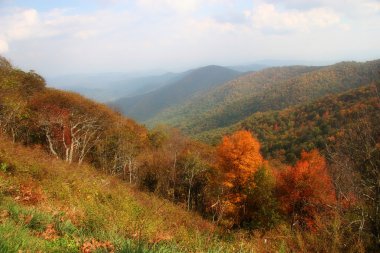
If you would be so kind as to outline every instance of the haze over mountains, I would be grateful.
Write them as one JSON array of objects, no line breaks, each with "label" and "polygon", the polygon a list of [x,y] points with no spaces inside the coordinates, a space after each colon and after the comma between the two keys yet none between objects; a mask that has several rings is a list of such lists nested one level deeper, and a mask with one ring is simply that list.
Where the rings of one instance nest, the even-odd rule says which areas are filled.
[{"label": "haze over mountains", "polygon": [[[140,72],[116,72],[94,73],[80,73],[63,75],[45,76],[48,86],[57,88],[77,92],[87,97],[100,102],[110,102],[125,97],[131,97],[144,94],[168,85],[197,68],[176,72],[169,72],[159,69],[150,71]],[[320,65],[320,62],[312,62],[285,60],[262,60],[251,64],[226,66],[225,68],[240,72],[245,72],[258,71],[273,66],[287,66],[299,64],[306,65]]]},{"label": "haze over mountains", "polygon": [[140,76],[139,74],[117,73],[82,74],[69,75],[53,77],[48,77],[47,81],[50,86],[66,90],[77,92],[89,98],[102,102],[108,102],[122,97],[139,95],[161,87],[170,83],[180,78],[183,73],[168,73],[167,74]]},{"label": "haze over mountains", "polygon": [[[326,66],[304,66],[300,65],[277,67],[270,67],[260,64],[224,67],[212,65],[178,73],[169,73],[140,77],[123,73],[111,73],[94,75],[68,76],[59,79],[48,79],[57,86],[68,90],[72,90],[102,102],[107,102],[127,116],[152,127],[162,123],[179,128],[186,133],[210,143],[216,143],[222,134],[233,128],[232,126],[258,112],[287,109],[289,106],[300,105],[330,94],[335,94],[365,85],[380,79],[380,60],[361,63],[357,62],[342,62]],[[72,84],[64,86],[65,82]]]},{"label": "haze over mountains", "polygon": [[254,73],[247,74],[221,86],[207,93],[203,94],[184,104],[180,107],[172,108],[158,115],[149,122],[165,122],[182,129],[189,133],[197,133],[219,127],[223,127],[243,119],[253,113],[260,111],[276,110],[285,108],[289,106],[310,101],[327,94],[342,92],[349,89],[358,87],[379,79],[380,60],[363,63],[349,62],[344,62],[324,67],[308,67],[298,66],[292,67],[270,68]]},{"label": "haze over mountains", "polygon": [[216,66],[208,66],[190,71],[189,71],[178,80],[157,90],[138,96],[120,99],[111,104],[120,109],[125,114],[137,120],[142,121],[147,120],[154,116],[158,113],[167,108],[178,105],[196,95],[209,90],[235,78],[242,73],[224,67]]},{"label": "haze over mountains", "polygon": [[171,84],[163,86],[151,92],[133,97],[127,97],[118,100],[111,104],[120,110],[126,115],[151,126],[161,123],[165,123],[181,129],[189,134],[196,135],[203,132],[233,124],[247,117],[256,112],[283,109],[289,106],[308,102],[328,94],[332,94],[341,92],[368,84],[372,81],[379,79],[380,60],[376,60],[363,63],[353,62],[343,62],[327,66],[296,66],[274,67],[247,73],[236,72],[226,67],[210,66],[187,72],[180,78]]}]

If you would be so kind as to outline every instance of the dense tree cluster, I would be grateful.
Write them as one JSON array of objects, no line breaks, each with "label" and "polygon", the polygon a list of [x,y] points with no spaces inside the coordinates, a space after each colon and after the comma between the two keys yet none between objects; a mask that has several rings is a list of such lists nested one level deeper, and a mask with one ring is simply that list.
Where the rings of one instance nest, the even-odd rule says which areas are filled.
[{"label": "dense tree cluster", "polygon": [[253,132],[260,141],[262,145],[261,150],[265,158],[270,159],[278,159],[285,162],[294,164],[300,157],[302,150],[310,151],[313,149],[318,149],[324,152],[326,146],[334,143],[338,130],[347,127],[351,122],[360,121],[363,117],[376,118],[379,111],[378,93],[380,82],[374,82],[367,86],[355,89],[336,95],[329,95],[315,101],[278,111],[259,112],[254,114],[235,125],[229,128],[217,129],[203,134],[201,139],[205,140],[212,143],[217,143],[223,134],[240,129],[245,129]]},{"label": "dense tree cluster", "polygon": [[327,165],[325,159],[321,156],[317,150],[312,150],[310,153],[304,152],[301,155],[301,159],[292,167],[288,167],[278,172],[277,181],[277,193],[281,207],[282,212],[292,219],[292,224],[310,228],[314,227],[314,221],[316,216],[333,210],[336,202],[335,191],[327,169]]}]

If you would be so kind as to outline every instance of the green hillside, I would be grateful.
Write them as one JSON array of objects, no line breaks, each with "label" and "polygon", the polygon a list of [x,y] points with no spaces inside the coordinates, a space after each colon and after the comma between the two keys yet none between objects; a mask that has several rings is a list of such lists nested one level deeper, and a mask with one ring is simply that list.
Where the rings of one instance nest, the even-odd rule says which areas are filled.
[{"label": "green hillside", "polygon": [[240,75],[240,72],[235,71],[224,67],[216,66],[207,66],[205,67],[186,72],[179,80],[149,93],[137,96],[118,99],[118,100],[112,103],[113,106],[121,110],[127,116],[140,121],[144,121],[149,119],[166,108],[180,104],[197,94],[208,91],[208,90],[218,86]]},{"label": "green hillside", "polygon": [[[380,111],[379,102],[380,104],[379,92],[380,88],[379,83],[355,89],[335,95],[328,95],[315,101],[277,111],[258,112],[231,126],[223,128],[215,129],[201,133],[195,136],[204,141],[215,144],[218,143],[223,135],[230,133],[239,129],[244,129],[254,132],[262,144],[262,152],[268,158],[274,158],[293,163],[300,154],[302,150],[310,150],[317,148],[321,150],[325,149],[327,144],[333,143],[340,130],[353,123],[358,122],[366,118],[375,120],[379,120]],[[380,122],[375,122],[373,126],[379,126]]]},{"label": "green hillside", "polygon": [[337,93],[364,85],[380,78],[380,60],[363,63],[349,62],[344,62],[329,66],[323,67],[283,67],[266,69],[255,73],[251,73],[231,81],[205,94],[200,95],[181,106],[175,108],[171,108],[159,114],[152,120],[148,122],[154,124],[158,122],[163,122],[179,128],[190,134],[196,134],[216,128],[225,127],[241,120],[256,112],[264,112],[270,110],[279,110],[294,105],[310,101],[325,95],[333,93]]}]

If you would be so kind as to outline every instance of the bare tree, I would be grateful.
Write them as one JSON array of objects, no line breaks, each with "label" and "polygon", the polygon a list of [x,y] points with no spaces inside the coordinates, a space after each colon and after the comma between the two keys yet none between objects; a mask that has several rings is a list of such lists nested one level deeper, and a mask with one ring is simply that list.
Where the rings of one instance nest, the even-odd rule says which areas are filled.
[{"label": "bare tree", "polygon": [[354,122],[341,131],[335,145],[327,147],[327,151],[328,157],[332,165],[332,174],[334,178],[334,183],[337,190],[337,196],[348,202],[351,195],[355,196],[359,202],[356,206],[357,213],[359,218],[350,222],[349,226],[357,225],[359,237],[365,231],[373,237],[377,248],[380,248],[380,145],[379,140],[380,135],[378,118],[370,117],[365,117]]}]

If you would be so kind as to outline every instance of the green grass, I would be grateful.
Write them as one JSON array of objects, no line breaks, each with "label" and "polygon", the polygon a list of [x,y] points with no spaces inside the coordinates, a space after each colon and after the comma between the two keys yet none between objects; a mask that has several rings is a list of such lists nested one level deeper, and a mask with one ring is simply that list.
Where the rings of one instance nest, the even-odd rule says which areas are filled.
[{"label": "green grass", "polygon": [[[1,246],[4,252],[22,250],[40,250],[44,252],[59,252],[66,249],[77,252],[83,243],[93,240],[104,242],[109,240],[115,247],[117,252],[186,252],[196,250],[204,252],[209,245],[200,243],[199,238],[209,238],[214,231],[214,226],[197,215],[186,212],[168,201],[160,199],[151,194],[143,193],[116,178],[105,175],[86,165],[80,166],[67,164],[62,161],[51,158],[43,150],[27,148],[9,143],[5,139],[0,145],[0,160],[12,168],[12,171],[0,171],[0,210],[8,213],[7,217],[2,218],[0,238],[2,242]],[[43,196],[35,203],[25,203],[20,199],[21,191],[21,185],[27,185],[32,192],[40,192]],[[53,225],[58,237],[52,240],[46,240],[39,235],[46,230],[48,225]],[[10,227],[16,228],[11,231]]]},{"label": "green grass", "polygon": [[[78,247],[73,236],[75,230],[66,228],[68,227],[67,222],[60,222],[53,216],[30,207],[26,207],[19,204],[8,198],[2,200],[0,206],[1,213],[6,213],[9,215],[1,217],[0,232],[0,252],[17,252],[20,250],[29,250],[33,252],[41,251],[46,252],[78,252]],[[60,233],[62,236],[54,240],[46,240],[38,235],[45,230],[48,224],[53,224],[57,227],[61,228]]]}]

